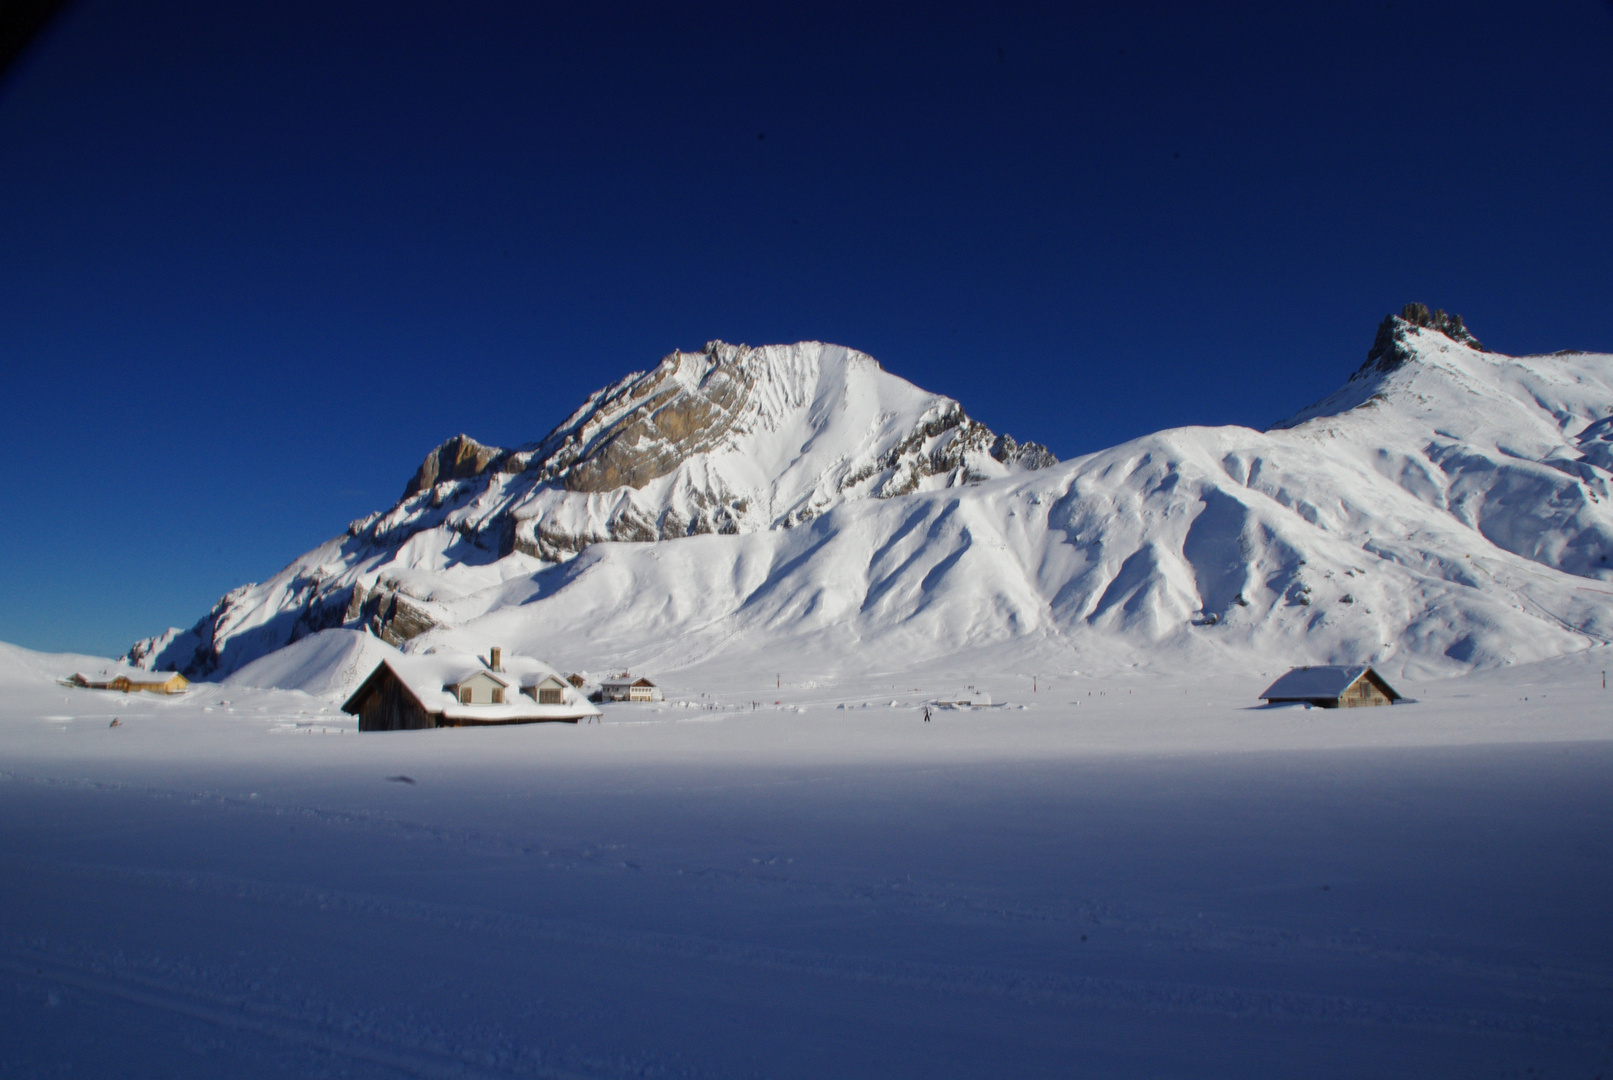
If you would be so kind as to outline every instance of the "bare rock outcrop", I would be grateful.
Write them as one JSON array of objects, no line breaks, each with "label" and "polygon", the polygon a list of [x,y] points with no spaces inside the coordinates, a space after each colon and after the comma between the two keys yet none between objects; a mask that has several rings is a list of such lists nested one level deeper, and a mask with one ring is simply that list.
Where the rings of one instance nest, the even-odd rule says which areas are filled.
[{"label": "bare rock outcrop", "polygon": [[431,451],[406,487],[401,498],[405,500],[442,482],[479,476],[506,457],[507,451],[481,444],[467,435],[461,434],[449,439]]},{"label": "bare rock outcrop", "polygon": [[396,646],[439,625],[422,604],[406,595],[395,581],[380,581],[367,591],[361,583],[354,586],[344,616],[343,625],[360,625],[385,642]]},{"label": "bare rock outcrop", "polygon": [[1408,340],[1410,331],[1416,328],[1433,329],[1456,343],[1484,352],[1483,346],[1465,326],[1461,315],[1448,313],[1440,309],[1430,310],[1425,304],[1413,302],[1405,305],[1399,315],[1387,315],[1380,324],[1366,360],[1357,374],[1391,372],[1412,359],[1415,353]]}]

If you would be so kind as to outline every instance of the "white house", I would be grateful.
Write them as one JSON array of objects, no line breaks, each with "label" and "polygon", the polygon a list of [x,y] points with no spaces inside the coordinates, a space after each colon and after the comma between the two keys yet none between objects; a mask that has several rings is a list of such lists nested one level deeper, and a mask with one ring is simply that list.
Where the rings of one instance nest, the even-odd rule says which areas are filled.
[{"label": "white house", "polygon": [[641,702],[664,701],[664,695],[660,688],[647,678],[641,677],[635,680],[629,675],[603,680],[600,685],[599,700]]}]

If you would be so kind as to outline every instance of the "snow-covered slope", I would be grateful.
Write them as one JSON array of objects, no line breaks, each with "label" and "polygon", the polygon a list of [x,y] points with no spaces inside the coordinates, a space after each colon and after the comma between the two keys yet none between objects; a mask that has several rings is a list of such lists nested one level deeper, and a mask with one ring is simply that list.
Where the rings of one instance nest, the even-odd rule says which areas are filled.
[{"label": "snow-covered slope", "polygon": [[301,691],[317,697],[345,700],[381,662],[401,656],[398,650],[363,631],[341,628],[333,628],[300,639],[239,668],[224,681],[229,686],[241,688],[275,688]]},{"label": "snow-covered slope", "polygon": [[411,650],[439,644],[473,652],[495,643],[567,666],[755,664],[783,647],[832,669],[898,670],[915,661],[993,646],[1006,664],[1064,664],[1085,670],[1203,664],[1262,670],[1287,662],[1375,662],[1392,671],[1492,665],[1571,652],[1613,636],[1613,532],[1608,488],[1613,462],[1613,357],[1585,353],[1515,358],[1484,352],[1459,322],[1414,305],[1384,322],[1367,362],[1341,390],[1266,433],[1239,427],[1173,429],[1034,472],[948,400],[925,394],[851,351],[813,344],[749,351],[716,345],[604,390],[542,444],[509,454],[456,441],[429,459],[399,505],[303,557],[268,582],[231,592],[197,627],[136,646],[139,662],[201,674],[228,670],[328,626],[366,627]]}]

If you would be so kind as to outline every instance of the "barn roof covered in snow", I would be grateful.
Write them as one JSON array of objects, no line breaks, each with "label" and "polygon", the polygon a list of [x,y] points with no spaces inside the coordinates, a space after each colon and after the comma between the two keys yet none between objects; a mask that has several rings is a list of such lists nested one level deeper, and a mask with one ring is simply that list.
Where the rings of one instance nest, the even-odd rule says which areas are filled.
[{"label": "barn roof covered in snow", "polygon": [[1267,700],[1309,700],[1338,698],[1351,686],[1364,676],[1369,676],[1391,700],[1397,700],[1402,696],[1395,691],[1368,665],[1320,665],[1294,668],[1279,678],[1259,696]]},{"label": "barn roof covered in snow", "polygon": [[[356,714],[372,683],[386,669],[406,687],[426,713],[440,715],[447,720],[486,722],[573,719],[600,715],[600,711],[561,679],[551,666],[531,658],[514,656],[503,658],[504,671],[495,677],[480,658],[458,654],[414,654],[390,657],[381,662],[341,708]],[[463,703],[446,688],[460,684],[482,673],[507,686],[516,681],[523,688],[537,688],[553,678],[564,692],[561,704],[543,704],[524,694],[513,694],[500,703]]]}]

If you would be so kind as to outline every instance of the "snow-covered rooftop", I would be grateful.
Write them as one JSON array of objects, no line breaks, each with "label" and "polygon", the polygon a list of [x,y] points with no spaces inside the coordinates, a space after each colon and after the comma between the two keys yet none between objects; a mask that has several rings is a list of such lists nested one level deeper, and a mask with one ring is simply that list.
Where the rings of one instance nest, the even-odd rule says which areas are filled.
[{"label": "snow-covered rooftop", "polygon": [[609,678],[601,680],[600,686],[610,688],[618,688],[634,686],[647,687],[656,687],[654,683],[646,677],[635,678],[630,675],[626,676]]},{"label": "snow-covered rooftop", "polygon": [[601,715],[600,711],[573,688],[549,665],[529,657],[505,657],[502,671],[495,676],[507,684],[516,683],[523,687],[534,687],[552,676],[563,684],[561,704],[539,704],[533,697],[519,693],[508,695],[503,703],[462,703],[446,689],[480,672],[491,674],[479,659],[461,654],[436,654],[392,656],[383,661],[429,712],[441,714],[447,719],[487,722],[556,719],[574,719]]},{"label": "snow-covered rooftop", "polygon": [[1321,665],[1296,668],[1277,679],[1260,697],[1267,700],[1294,699],[1336,698],[1370,670],[1368,665]]},{"label": "snow-covered rooftop", "polygon": [[176,678],[177,673],[173,671],[151,671],[119,665],[102,669],[99,673],[76,672],[73,677],[75,681],[88,684],[106,684],[120,677],[127,679],[131,685],[160,685]]}]

